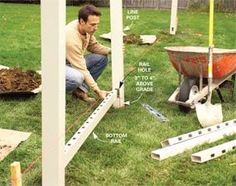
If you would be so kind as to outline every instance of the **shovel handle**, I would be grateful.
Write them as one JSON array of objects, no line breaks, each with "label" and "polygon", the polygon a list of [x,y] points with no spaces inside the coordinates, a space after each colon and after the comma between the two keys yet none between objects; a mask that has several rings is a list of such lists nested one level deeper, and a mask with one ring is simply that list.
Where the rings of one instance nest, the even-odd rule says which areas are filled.
[{"label": "shovel handle", "polygon": [[208,78],[213,78],[213,50],[214,45],[213,44],[213,33],[214,17],[214,0],[208,0],[210,1],[209,12],[209,51],[208,56],[209,54],[208,69]]},{"label": "shovel handle", "polygon": [[213,34],[214,18],[214,0],[209,0],[210,5],[209,6],[209,49],[208,53],[209,57],[208,66],[208,100],[206,101],[210,102],[212,93],[211,88],[213,76],[213,46],[214,48],[213,39]]},{"label": "shovel handle", "polygon": [[209,47],[209,55],[208,70],[208,97],[207,102],[208,102],[210,103],[212,95],[212,91],[211,89],[213,78],[213,71],[212,67],[213,69],[213,63],[212,65],[213,59],[213,48],[211,47]]},{"label": "shovel handle", "polygon": [[213,44],[213,32],[214,18],[214,0],[208,0],[210,1],[209,12],[209,47],[214,47]]}]

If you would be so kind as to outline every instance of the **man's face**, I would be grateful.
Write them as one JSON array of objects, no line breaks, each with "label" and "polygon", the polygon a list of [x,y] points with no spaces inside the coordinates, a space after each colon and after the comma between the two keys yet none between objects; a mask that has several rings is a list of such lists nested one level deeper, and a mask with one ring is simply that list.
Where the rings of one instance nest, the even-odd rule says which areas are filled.
[{"label": "man's face", "polygon": [[89,15],[86,23],[85,21],[81,19],[80,22],[81,28],[82,26],[83,31],[91,35],[94,34],[98,27],[100,21],[100,17],[98,16],[90,15],[90,17]]}]

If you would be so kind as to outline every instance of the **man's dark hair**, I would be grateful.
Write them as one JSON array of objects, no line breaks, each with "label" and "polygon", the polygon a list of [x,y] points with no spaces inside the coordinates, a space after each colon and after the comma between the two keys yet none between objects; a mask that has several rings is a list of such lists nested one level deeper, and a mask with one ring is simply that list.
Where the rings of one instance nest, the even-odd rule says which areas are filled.
[{"label": "man's dark hair", "polygon": [[100,11],[93,5],[87,5],[83,6],[79,11],[78,16],[78,21],[80,21],[80,19],[83,19],[83,21],[87,22],[88,18],[90,15],[94,16],[98,16],[100,17],[102,15]]}]

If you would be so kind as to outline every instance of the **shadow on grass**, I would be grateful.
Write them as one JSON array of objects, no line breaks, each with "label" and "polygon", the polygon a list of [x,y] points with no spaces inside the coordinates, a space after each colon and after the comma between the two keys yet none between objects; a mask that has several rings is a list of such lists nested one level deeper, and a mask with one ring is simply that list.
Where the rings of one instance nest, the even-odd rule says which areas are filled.
[{"label": "shadow on grass", "polygon": [[29,92],[30,93],[22,92],[19,92],[15,93],[8,93],[0,94],[0,100],[3,101],[25,101],[36,97],[37,94],[36,94]]}]

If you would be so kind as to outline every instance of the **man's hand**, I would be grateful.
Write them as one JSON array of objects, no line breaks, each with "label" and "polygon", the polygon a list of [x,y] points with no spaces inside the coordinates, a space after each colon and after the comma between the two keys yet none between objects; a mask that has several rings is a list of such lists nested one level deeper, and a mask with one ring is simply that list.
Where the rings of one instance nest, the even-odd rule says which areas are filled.
[{"label": "man's hand", "polygon": [[104,90],[98,90],[94,92],[100,97],[100,98],[105,99],[106,95],[107,97],[108,92]]}]

